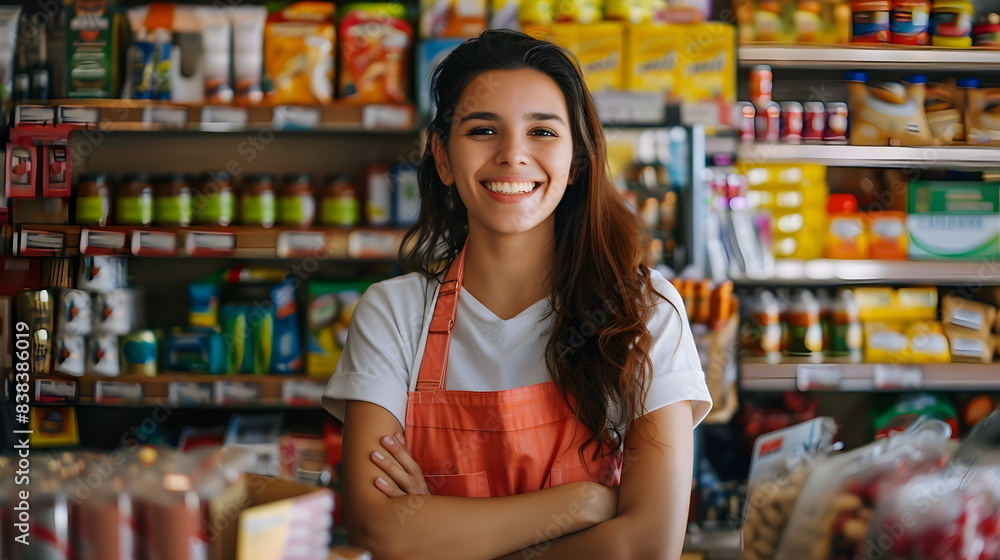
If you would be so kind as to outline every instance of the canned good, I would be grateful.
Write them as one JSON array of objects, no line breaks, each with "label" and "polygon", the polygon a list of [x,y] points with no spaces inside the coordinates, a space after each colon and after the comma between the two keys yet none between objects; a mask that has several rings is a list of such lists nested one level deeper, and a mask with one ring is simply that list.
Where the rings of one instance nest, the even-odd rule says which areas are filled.
[{"label": "canned good", "polygon": [[742,101],[737,104],[735,119],[737,128],[739,132],[740,141],[750,141],[754,140],[756,132],[755,131],[756,126],[755,124],[756,110],[752,102]]},{"label": "canned good", "polygon": [[793,101],[781,103],[780,107],[781,111],[780,121],[781,127],[780,138],[783,142],[798,143],[802,141],[803,123],[803,108],[801,104]]},{"label": "canned good", "polygon": [[773,74],[770,66],[764,65],[759,65],[752,68],[749,76],[750,100],[758,110],[764,110],[772,102]]},{"label": "canned good", "polygon": [[827,141],[846,141],[848,128],[848,107],[846,103],[840,102],[835,102],[827,104],[827,122],[823,139]]},{"label": "canned good", "polygon": [[153,330],[143,329],[131,333],[121,340],[121,366],[125,375],[136,375],[148,377],[155,377],[157,373],[157,359],[158,353],[157,338]]},{"label": "canned good", "polygon": [[816,141],[823,140],[826,126],[826,108],[822,102],[812,101],[803,103],[803,122],[802,139]]},{"label": "canned good", "polygon": [[776,141],[780,140],[780,122],[781,110],[778,103],[772,102],[756,114],[756,136],[757,140]]}]

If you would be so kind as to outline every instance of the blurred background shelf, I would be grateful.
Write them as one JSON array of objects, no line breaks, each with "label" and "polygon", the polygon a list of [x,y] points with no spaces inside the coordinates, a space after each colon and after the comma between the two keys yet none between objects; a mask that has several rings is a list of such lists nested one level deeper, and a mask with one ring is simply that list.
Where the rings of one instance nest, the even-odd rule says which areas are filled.
[{"label": "blurred background shelf", "polygon": [[737,159],[743,162],[758,163],[789,162],[805,162],[844,167],[916,168],[983,169],[1000,167],[1000,148],[953,146],[931,147],[858,146],[840,144],[787,144],[764,142],[740,143],[737,149]]},{"label": "blurred background shelf", "polygon": [[779,68],[838,69],[848,70],[861,69],[922,70],[951,70],[1000,71],[1000,51],[988,49],[962,49],[895,47],[884,45],[877,47],[866,47],[846,45],[803,45],[761,44],[740,46],[738,52],[739,65],[746,67],[764,64]]},{"label": "blurred background shelf", "polygon": [[742,361],[740,388],[746,391],[793,391],[798,390],[863,391],[925,389],[959,391],[972,390],[1000,390],[1000,363],[995,362],[990,364],[958,363],[915,364],[787,363],[771,364],[749,361]]},{"label": "blurred background shelf", "polygon": [[985,285],[1000,285],[1000,262],[980,261],[845,260],[823,259],[808,260],[780,259],[776,261],[774,274],[766,277],[758,277],[743,275],[733,277],[734,282],[746,285],[775,286],[786,286],[791,284],[803,286],[848,283],[888,283],[911,284],[962,285],[968,284]]}]

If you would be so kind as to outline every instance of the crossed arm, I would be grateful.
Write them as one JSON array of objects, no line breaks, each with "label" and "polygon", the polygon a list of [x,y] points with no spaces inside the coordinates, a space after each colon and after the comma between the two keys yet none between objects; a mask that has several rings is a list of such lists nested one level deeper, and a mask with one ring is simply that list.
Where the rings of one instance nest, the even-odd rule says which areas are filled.
[{"label": "crossed arm", "polygon": [[402,437],[382,440],[387,434],[402,434],[403,430],[393,415],[377,405],[351,400],[346,411],[344,445],[344,494],[349,538],[353,544],[367,548],[377,560],[411,559],[460,560],[502,558],[506,560],[537,558],[551,560],[605,558],[667,560],[678,558],[682,547],[690,492],[693,457],[693,427],[690,401],[683,401],[666,406],[637,419],[626,438],[621,486],[614,490],[595,483],[575,483],[520,495],[498,498],[464,498],[429,495],[419,468],[409,455]]}]

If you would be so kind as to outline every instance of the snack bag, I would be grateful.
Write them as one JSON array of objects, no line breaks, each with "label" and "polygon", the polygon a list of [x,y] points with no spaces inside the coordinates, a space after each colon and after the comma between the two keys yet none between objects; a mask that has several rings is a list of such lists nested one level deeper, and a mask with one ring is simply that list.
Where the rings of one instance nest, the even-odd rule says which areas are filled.
[{"label": "snack bag", "polygon": [[407,10],[402,4],[389,4],[364,3],[347,5],[342,11],[339,24],[341,68],[339,84],[339,98],[362,103],[402,103],[409,99],[409,62],[414,40],[413,28],[407,20]]},{"label": "snack bag", "polygon": [[266,72],[274,86],[268,101],[272,104],[330,104],[333,99],[334,54],[335,32],[333,19],[334,7],[331,3],[313,2],[298,2],[270,15],[265,28],[264,58]]}]

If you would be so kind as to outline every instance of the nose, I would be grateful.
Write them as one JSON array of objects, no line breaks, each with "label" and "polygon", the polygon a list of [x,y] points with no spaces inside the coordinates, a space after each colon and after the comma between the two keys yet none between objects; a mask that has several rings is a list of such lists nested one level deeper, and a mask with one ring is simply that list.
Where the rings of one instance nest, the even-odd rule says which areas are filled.
[{"label": "nose", "polygon": [[507,135],[499,144],[495,159],[496,165],[506,165],[515,166],[529,163],[530,159],[526,144],[523,138],[517,135]]}]

